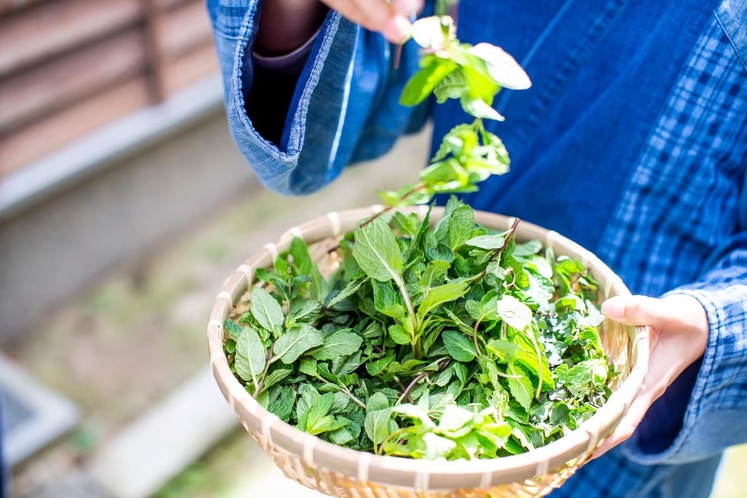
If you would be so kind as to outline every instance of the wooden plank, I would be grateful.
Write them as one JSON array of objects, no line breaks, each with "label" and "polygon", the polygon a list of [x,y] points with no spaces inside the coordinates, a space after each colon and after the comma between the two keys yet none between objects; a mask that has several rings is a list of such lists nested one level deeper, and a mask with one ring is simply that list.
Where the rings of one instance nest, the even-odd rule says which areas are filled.
[{"label": "wooden plank", "polygon": [[36,68],[0,81],[0,123],[0,137],[26,124],[31,120],[56,111],[111,86],[143,72],[145,65],[145,50],[142,30],[134,28],[113,38],[68,54]]},{"label": "wooden plank", "polygon": [[100,37],[107,36],[124,27],[138,21],[143,12],[140,0],[58,0],[51,2],[46,2],[15,15],[8,16],[0,20],[0,78],[50,57],[56,56]]},{"label": "wooden plank", "polygon": [[0,15],[12,12],[19,11],[28,7],[48,0],[0,0]]},{"label": "wooden plank", "polygon": [[138,77],[100,94],[94,96],[79,104],[51,116],[44,120],[16,132],[0,140],[0,177],[51,152],[93,130],[148,105],[149,99],[148,85],[145,77]]},{"label": "wooden plank", "polygon": [[164,78],[164,84],[167,95],[173,93],[203,78],[216,73],[219,71],[219,67],[215,50],[212,41],[208,41],[196,50],[176,60],[165,63]]},{"label": "wooden plank", "polygon": [[175,10],[159,15],[156,21],[157,39],[158,50],[163,60],[173,60],[204,45],[207,41],[212,39],[210,21],[203,1],[197,0],[189,3]]}]

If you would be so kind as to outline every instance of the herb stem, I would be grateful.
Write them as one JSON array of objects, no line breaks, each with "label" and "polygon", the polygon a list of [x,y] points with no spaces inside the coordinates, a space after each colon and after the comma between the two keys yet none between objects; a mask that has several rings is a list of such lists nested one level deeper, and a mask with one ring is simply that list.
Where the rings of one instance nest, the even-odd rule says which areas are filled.
[{"label": "herb stem", "polygon": [[394,280],[404,300],[407,311],[410,316],[412,331],[411,343],[413,351],[413,357],[418,360],[422,355],[418,333],[418,320],[410,297],[403,280],[399,277]]},{"label": "herb stem", "polygon": [[400,397],[395,404],[396,405],[400,404],[409,394],[410,391],[416,384],[418,382],[427,376],[429,372],[423,372],[415,377],[406,388],[402,395]]},{"label": "herb stem", "polygon": [[478,356],[482,356],[480,350],[478,343],[478,338],[477,331],[478,333],[478,328],[484,316],[480,316],[478,320],[476,321],[474,326],[473,329],[473,340],[475,347],[477,355]]},{"label": "herb stem", "polygon": [[380,454],[378,450],[379,450],[394,437],[406,432],[412,428],[410,427],[403,427],[389,434],[382,442],[378,447],[376,454]]},{"label": "herb stem", "polygon": [[[422,190],[426,188],[426,185],[421,182],[416,184],[413,188],[402,195],[398,201],[399,205],[409,197]],[[398,206],[394,205],[391,205],[386,207],[380,211],[364,222],[360,224],[360,227],[363,227],[370,223],[381,216],[387,213]]]},{"label": "herb stem", "polygon": [[538,385],[537,390],[535,395],[535,399],[538,400],[541,394],[542,387],[543,383],[542,361],[542,357],[538,342],[537,343],[533,328],[530,332],[530,338],[534,347],[537,356],[538,364]]},{"label": "herb stem", "polygon": [[[412,380],[398,400],[394,405],[400,404],[409,393],[416,383],[428,376],[430,372],[422,372]],[[438,369],[436,372],[443,370],[447,366],[450,361],[448,358],[444,358],[438,365]]]},{"label": "herb stem", "polygon": [[350,399],[361,407],[365,410],[368,407],[363,402],[350,392],[348,388],[343,384],[339,384],[339,386],[342,392],[347,395]]},{"label": "herb stem", "polygon": [[[394,379],[403,391],[403,392],[406,391],[406,388],[399,378],[400,377],[395,376]],[[408,400],[410,403],[414,403],[414,401],[409,393],[407,393],[406,396]]]}]

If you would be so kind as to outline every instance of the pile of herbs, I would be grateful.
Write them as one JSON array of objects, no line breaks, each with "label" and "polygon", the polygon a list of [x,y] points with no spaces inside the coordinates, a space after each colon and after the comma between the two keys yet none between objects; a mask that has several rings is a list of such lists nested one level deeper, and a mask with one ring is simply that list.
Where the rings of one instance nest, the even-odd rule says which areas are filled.
[{"label": "pile of herbs", "polygon": [[579,261],[556,255],[537,241],[517,244],[514,239],[516,225],[502,233],[477,225],[473,209],[452,196],[441,218],[431,226],[430,209],[424,219],[395,209],[430,202],[436,194],[469,192],[491,175],[506,173],[510,161],[502,141],[483,126],[483,119],[503,120],[491,106],[501,88],[528,89],[529,79],[514,59],[497,47],[488,44],[468,45],[456,41],[452,19],[443,15],[417,21],[413,37],[426,51],[419,70],[404,89],[401,103],[415,106],[434,92],[439,103],[454,97],[475,121],[452,129],[417,183],[381,195],[387,207],[344,236],[331,255],[338,268],[325,279],[302,239],[294,238],[288,251],[278,256],[273,269],[256,271],[261,284],[252,288],[249,306],[240,304],[225,322],[225,349],[231,369],[260,404],[286,422],[330,442],[357,450],[414,458],[454,460],[497,457],[525,452],[560,438],[594,414],[610,395],[606,383],[612,373],[596,327],[604,320],[595,304],[597,284]]},{"label": "pile of herbs", "polygon": [[500,233],[475,225],[473,209],[452,197],[443,216],[431,229],[428,215],[421,221],[415,213],[376,217],[345,236],[339,246],[339,268],[326,280],[313,262],[303,241],[295,237],[288,252],[279,255],[273,270],[258,270],[257,276],[273,291],[253,288],[249,310],[224,324],[231,338],[225,344],[231,367],[259,403],[288,423],[338,445],[379,454],[431,459],[491,458],[524,452],[558,439],[590,417],[610,394],[605,385],[610,372],[596,327],[604,320],[594,303],[596,284],[580,262],[542,250],[540,242],[514,243],[512,230]]}]

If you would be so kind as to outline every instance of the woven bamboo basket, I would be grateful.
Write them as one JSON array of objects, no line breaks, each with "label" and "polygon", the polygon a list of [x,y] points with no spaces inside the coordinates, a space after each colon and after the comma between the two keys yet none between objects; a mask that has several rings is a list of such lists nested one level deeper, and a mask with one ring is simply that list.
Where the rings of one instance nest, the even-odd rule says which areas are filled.
[{"label": "woven bamboo basket", "polygon": [[[436,462],[374,455],[337,446],[294,428],[260,406],[247,392],[231,372],[224,350],[224,319],[237,316],[247,309],[256,268],[271,268],[279,253],[287,250],[294,235],[304,239],[322,272],[331,273],[336,267],[335,247],[342,234],[354,229],[360,220],[381,210],[380,205],[369,208],[333,213],[290,229],[277,242],[268,244],[242,264],[226,282],[215,303],[208,326],[208,341],[211,366],[218,384],[231,407],[237,412],[243,426],[282,470],[286,476],[308,487],[335,497],[358,498],[495,498],[544,496],[560,486],[587,461],[595,450],[619,423],[643,384],[649,353],[648,330],[642,327],[627,327],[607,319],[600,328],[603,346],[619,374],[611,383],[612,395],[606,404],[576,430],[556,441],[528,453],[489,460]],[[600,283],[600,299],[630,294],[620,278],[593,254],[555,232],[522,221],[516,231],[516,240],[520,242],[537,239],[556,253],[579,259]],[[506,230],[515,219],[490,213],[475,212],[476,222],[491,229]],[[430,221],[435,222],[444,211],[434,207]],[[402,211],[423,214],[425,210],[412,208]]]}]

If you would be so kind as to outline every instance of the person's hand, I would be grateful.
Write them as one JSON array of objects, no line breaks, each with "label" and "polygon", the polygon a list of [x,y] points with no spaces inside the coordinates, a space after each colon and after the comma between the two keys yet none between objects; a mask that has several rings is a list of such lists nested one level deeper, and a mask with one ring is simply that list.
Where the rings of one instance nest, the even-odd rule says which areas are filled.
[{"label": "person's hand", "polygon": [[602,313],[608,317],[623,324],[648,326],[650,338],[650,355],[647,374],[642,388],[617,428],[594,454],[592,458],[597,458],[610,449],[628,439],[638,426],[649,408],[684,370],[704,354],[708,341],[709,327],[706,312],[696,299],[687,295],[672,295],[661,299],[638,296],[611,298],[602,304]]},{"label": "person's hand", "polygon": [[371,31],[381,32],[391,43],[401,43],[410,36],[411,25],[409,19],[410,15],[420,11],[423,7],[423,0],[375,0],[321,0],[331,8],[337,11],[345,17]]},{"label": "person's hand", "polygon": [[409,15],[421,11],[425,0],[266,0],[260,18],[256,46],[259,51],[270,54],[281,54],[288,53],[304,44],[322,24],[327,11],[326,6],[337,11],[345,17],[369,30],[380,32],[392,43],[401,43],[410,36],[411,26]]}]

